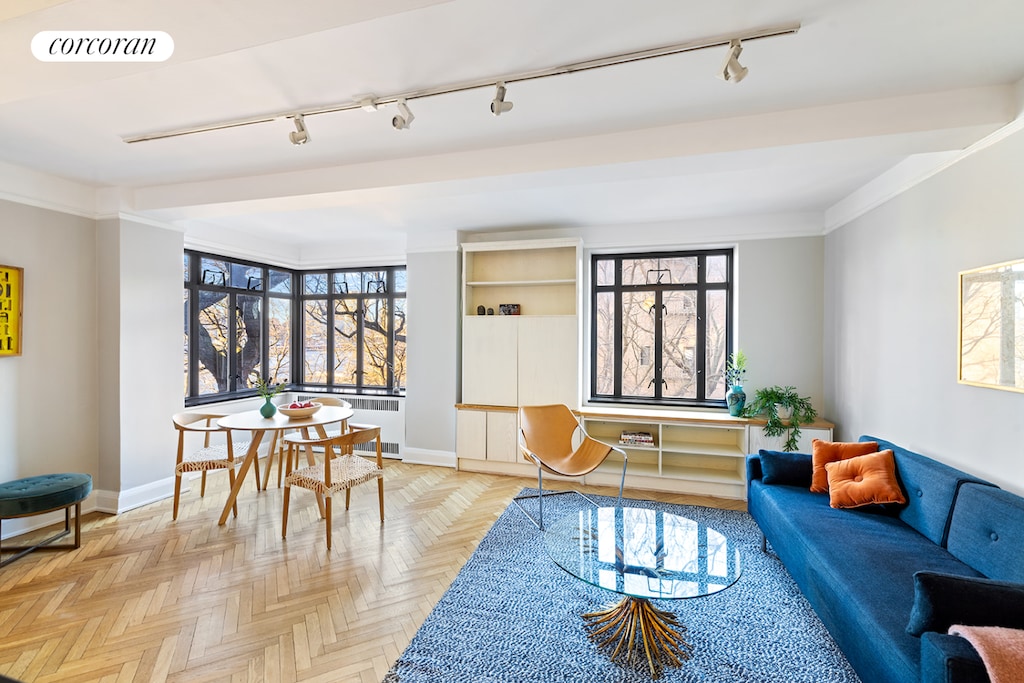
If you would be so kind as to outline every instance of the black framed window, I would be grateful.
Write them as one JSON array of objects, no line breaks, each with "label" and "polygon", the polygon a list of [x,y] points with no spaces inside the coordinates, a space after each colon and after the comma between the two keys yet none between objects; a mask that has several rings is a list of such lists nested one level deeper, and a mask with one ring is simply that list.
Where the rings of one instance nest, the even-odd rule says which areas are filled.
[{"label": "black framed window", "polygon": [[406,379],[406,271],[404,267],[342,269],[302,273],[301,316],[304,344],[303,349],[301,383],[306,386],[324,386],[365,393],[403,393]]},{"label": "black framed window", "polygon": [[593,255],[591,261],[591,401],[724,407],[725,403],[725,364],[732,341],[732,249]]},{"label": "black framed window", "polygon": [[184,252],[184,390],[187,406],[254,393],[258,377],[296,387],[309,385],[359,393],[402,393],[405,382],[406,358],[405,267],[393,267],[308,273],[193,251]]}]

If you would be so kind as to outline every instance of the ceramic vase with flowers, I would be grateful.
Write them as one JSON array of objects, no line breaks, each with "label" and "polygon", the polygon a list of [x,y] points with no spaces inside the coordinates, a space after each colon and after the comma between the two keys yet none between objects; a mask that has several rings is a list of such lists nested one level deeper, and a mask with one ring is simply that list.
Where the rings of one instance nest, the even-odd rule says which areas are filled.
[{"label": "ceramic vase with flowers", "polygon": [[730,355],[725,372],[726,381],[729,387],[725,397],[730,415],[736,417],[741,415],[746,403],[746,394],[743,389],[742,383],[744,380],[747,369],[747,358],[742,350],[737,350]]},{"label": "ceramic vase with flowers", "polygon": [[278,410],[271,400],[275,397],[284,389],[284,384],[280,383],[275,385],[271,384],[268,380],[262,377],[258,377],[256,381],[256,386],[258,394],[265,399],[265,403],[259,409],[262,416],[268,419],[273,417]]}]

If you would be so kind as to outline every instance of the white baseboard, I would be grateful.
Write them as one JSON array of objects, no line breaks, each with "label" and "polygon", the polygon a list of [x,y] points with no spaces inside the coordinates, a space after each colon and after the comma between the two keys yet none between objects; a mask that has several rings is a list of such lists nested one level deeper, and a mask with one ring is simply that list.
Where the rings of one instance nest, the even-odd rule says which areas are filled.
[{"label": "white baseboard", "polygon": [[[103,506],[96,509],[112,514],[118,514],[161,500],[172,497],[173,495],[175,477],[173,476],[121,491],[100,491]],[[186,490],[188,478],[183,481],[183,491]]]},{"label": "white baseboard", "polygon": [[402,461],[406,463],[427,465],[454,468],[458,465],[455,452],[415,448],[406,446],[403,451],[402,456]]}]

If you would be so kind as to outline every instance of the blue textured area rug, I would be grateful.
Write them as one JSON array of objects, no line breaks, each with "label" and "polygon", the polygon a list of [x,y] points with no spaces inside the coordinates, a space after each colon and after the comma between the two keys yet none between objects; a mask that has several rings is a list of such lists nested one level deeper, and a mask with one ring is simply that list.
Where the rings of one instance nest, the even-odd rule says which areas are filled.
[{"label": "blue textured area rug", "polygon": [[[580,614],[617,601],[622,596],[588,585],[563,571],[548,558],[542,533],[512,505],[498,519],[384,679],[384,683],[528,683],[532,682],[627,683],[649,682],[651,678],[645,662],[631,665],[612,661],[587,638]],[[693,658],[678,668],[666,668],[660,680],[670,683],[782,682],[787,683],[859,683],[858,678],[777,558],[760,550],[760,533],[748,513],[624,499],[624,506],[642,506],[688,517],[719,530],[741,545],[743,573],[736,585],[710,597],[673,601],[654,601],[655,606],[675,612],[687,629],[686,638],[694,647]],[[578,495],[545,498],[545,518],[548,524],[587,505]],[[614,505],[614,499],[594,497],[600,505]]]}]

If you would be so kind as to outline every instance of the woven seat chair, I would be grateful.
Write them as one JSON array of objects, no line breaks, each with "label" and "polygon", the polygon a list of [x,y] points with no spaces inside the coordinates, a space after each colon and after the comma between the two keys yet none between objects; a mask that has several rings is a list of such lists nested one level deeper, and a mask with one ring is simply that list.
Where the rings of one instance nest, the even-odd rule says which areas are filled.
[{"label": "woven seat chair", "polygon": [[[519,446],[524,456],[537,466],[538,474],[538,493],[519,496],[513,499],[514,503],[540,530],[544,530],[543,513],[543,473],[569,477],[581,477],[592,472],[603,463],[612,452],[620,453],[623,463],[617,505],[621,504],[628,457],[623,450],[596,440],[588,435],[571,410],[563,404],[537,406],[522,406],[519,410],[520,435]],[[538,499],[538,510],[536,519],[526,510],[521,501],[534,498]],[[547,496],[576,493],[598,508],[597,503],[583,493],[574,490],[550,491]]]},{"label": "woven seat chair", "polygon": [[[371,425],[351,425],[348,433],[326,438],[303,439],[292,436],[288,438],[288,453],[286,461],[289,466],[289,472],[285,478],[282,525],[282,538],[286,538],[291,487],[296,486],[325,496],[325,519],[327,547],[329,551],[332,546],[332,498],[335,493],[345,490],[345,510],[349,509],[351,490],[354,486],[376,479],[378,484],[379,512],[382,525],[384,520],[384,497],[383,466],[380,433],[380,427]],[[325,455],[323,462],[292,470],[290,465],[297,456],[296,450],[303,447],[323,447]],[[374,461],[352,454],[354,446],[376,441],[376,456]]]},{"label": "woven seat chair", "polygon": [[[224,415],[218,414],[191,412],[182,412],[174,415],[172,419],[178,434],[177,456],[175,470],[175,482],[172,518],[176,520],[178,514],[182,474],[189,472],[202,472],[200,494],[201,498],[205,493],[207,472],[211,470],[227,469],[230,483],[234,485],[235,469],[241,462],[233,457],[236,449],[244,454],[251,442],[247,440],[233,440],[231,431],[222,429],[217,424],[217,420]],[[203,447],[187,456],[185,452],[185,443],[186,435],[192,433],[203,433]],[[211,436],[218,433],[224,434],[224,444],[211,444]],[[260,487],[259,466],[258,459],[254,462],[258,490]],[[233,508],[234,514],[237,518],[237,503]]]},{"label": "woven seat chair", "polygon": [[[279,488],[282,483],[282,464],[288,448],[289,439],[300,439],[304,438],[295,431],[289,431],[279,436],[275,431],[274,440],[269,451],[267,464],[263,482],[263,489],[267,488],[273,462],[276,456],[278,462],[277,475],[277,484]],[[313,403],[318,403],[324,406],[333,406],[352,409],[352,405],[348,401],[330,396],[324,396],[311,399]],[[348,431],[348,420],[343,420],[338,428],[327,428],[326,433],[328,437],[338,436]],[[298,467],[298,461],[292,462],[292,468]]]}]

